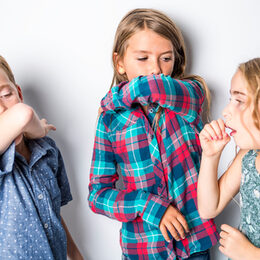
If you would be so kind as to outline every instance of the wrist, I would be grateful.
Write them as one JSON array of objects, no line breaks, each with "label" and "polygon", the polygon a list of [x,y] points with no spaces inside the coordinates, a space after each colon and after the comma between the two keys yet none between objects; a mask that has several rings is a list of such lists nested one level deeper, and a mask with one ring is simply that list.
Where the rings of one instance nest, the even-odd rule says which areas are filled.
[{"label": "wrist", "polygon": [[257,247],[252,244],[251,245],[250,251],[249,249],[248,252],[247,256],[249,256],[245,259],[252,260],[256,260],[260,259],[260,248]]},{"label": "wrist", "polygon": [[215,161],[220,159],[222,152],[222,151],[212,154],[210,154],[202,150],[202,158],[207,159],[205,160],[210,160]]}]

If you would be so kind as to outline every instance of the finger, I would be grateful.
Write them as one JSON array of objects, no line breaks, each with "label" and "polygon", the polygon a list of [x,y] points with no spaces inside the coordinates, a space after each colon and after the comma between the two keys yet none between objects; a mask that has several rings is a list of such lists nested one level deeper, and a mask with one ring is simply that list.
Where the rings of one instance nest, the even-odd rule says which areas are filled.
[{"label": "finger", "polygon": [[228,233],[224,232],[226,231],[221,231],[220,233],[220,237],[224,239],[226,239],[228,237]]},{"label": "finger", "polygon": [[220,245],[224,247],[225,247],[225,243],[226,245],[225,240],[226,239],[221,238],[219,240]]},{"label": "finger", "polygon": [[219,251],[222,253],[226,255],[225,250],[226,249],[222,246],[219,246]]},{"label": "finger", "polygon": [[179,241],[180,239],[178,232],[176,230],[175,226],[174,226],[170,223],[169,222],[166,226],[168,230],[176,241]]},{"label": "finger", "polygon": [[216,139],[222,139],[222,130],[218,122],[219,121],[213,120],[210,125],[211,125],[211,126],[214,130],[216,135]]},{"label": "finger", "polygon": [[221,230],[227,233],[235,232],[233,231],[236,230],[232,227],[226,224],[222,224],[221,226]]},{"label": "finger", "polygon": [[180,222],[186,233],[189,233],[190,232],[188,224],[185,218],[181,213],[180,216],[177,217],[177,220]]},{"label": "finger", "polygon": [[183,227],[179,221],[177,220],[179,219],[176,219],[172,221],[173,226],[174,226],[178,233],[181,237],[183,240],[185,237],[185,232]]},{"label": "finger", "polygon": [[228,136],[226,132],[226,129],[224,121],[222,119],[218,119],[217,121],[220,129],[221,131],[222,138],[226,138],[224,137]]},{"label": "finger", "polygon": [[51,130],[55,131],[56,129],[57,128],[53,125],[49,125],[48,128],[49,126],[49,130]]},{"label": "finger", "polygon": [[204,129],[200,132],[199,138],[200,137],[201,140],[211,141],[213,139],[211,135]]},{"label": "finger", "polygon": [[213,128],[212,124],[206,124],[204,128],[205,131],[210,135],[210,139],[213,140],[217,140],[217,135],[214,128]]},{"label": "finger", "polygon": [[166,227],[162,224],[161,226],[160,224],[160,230],[164,238],[167,242],[170,242],[170,239],[168,235]]}]

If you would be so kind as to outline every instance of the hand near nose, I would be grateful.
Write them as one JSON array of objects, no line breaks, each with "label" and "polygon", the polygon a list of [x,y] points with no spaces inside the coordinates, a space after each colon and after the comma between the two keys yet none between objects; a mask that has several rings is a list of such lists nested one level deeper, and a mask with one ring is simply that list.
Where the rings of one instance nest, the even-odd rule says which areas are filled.
[{"label": "hand near nose", "polygon": [[168,232],[172,235],[175,240],[179,241],[181,236],[182,239],[186,238],[185,237],[185,232],[188,233],[189,231],[188,225],[183,215],[177,209],[170,205],[165,212],[161,220],[159,227],[162,233],[162,234],[167,242],[170,242],[170,239],[168,235]]},{"label": "hand near nose", "polygon": [[226,144],[230,141],[230,137],[225,131],[225,125],[223,120],[221,119],[217,119],[219,120],[214,120],[210,123],[205,125],[201,132],[199,136],[201,145],[203,152],[206,156],[213,156],[221,152],[224,148]]}]

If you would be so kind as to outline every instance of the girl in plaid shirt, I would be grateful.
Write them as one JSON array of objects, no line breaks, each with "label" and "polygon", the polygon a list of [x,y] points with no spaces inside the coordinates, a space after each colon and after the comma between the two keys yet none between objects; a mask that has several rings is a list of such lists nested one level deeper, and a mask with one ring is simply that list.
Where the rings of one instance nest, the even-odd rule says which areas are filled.
[{"label": "girl in plaid shirt", "polygon": [[[121,21],[116,32],[113,53],[114,76],[112,84],[117,83],[102,100],[101,104],[103,111],[99,118],[97,127],[90,175],[89,196],[90,208],[95,212],[123,222],[120,234],[120,241],[123,254],[122,259],[209,259],[208,249],[217,242],[218,235],[213,221],[201,219],[197,210],[197,182],[201,151],[198,134],[202,127],[201,118],[201,107],[208,91],[202,79],[197,76],[185,76],[186,57],[184,43],[181,33],[172,20],[160,12],[152,9],[136,9],[129,12]],[[121,175],[123,187],[118,187],[119,174]]]}]

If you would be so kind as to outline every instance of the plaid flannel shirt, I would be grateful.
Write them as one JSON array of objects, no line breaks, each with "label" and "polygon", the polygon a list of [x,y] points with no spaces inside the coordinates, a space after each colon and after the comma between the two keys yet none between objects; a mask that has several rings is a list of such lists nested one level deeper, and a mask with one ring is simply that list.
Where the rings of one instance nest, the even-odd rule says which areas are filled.
[{"label": "plaid flannel shirt", "polygon": [[[162,74],[136,78],[129,83],[125,82],[112,88],[110,92],[104,97],[101,103],[104,112],[100,116],[97,127],[90,175],[89,196],[90,208],[95,212],[123,222],[120,234],[120,241],[124,259],[184,259],[194,253],[205,250],[213,246],[219,240],[215,225],[212,220],[204,220],[200,218],[197,208],[197,181],[200,162],[201,150],[198,135],[202,127],[200,116],[201,108],[204,98],[203,90],[197,81],[185,80],[176,80]],[[190,232],[185,239],[178,241],[172,239],[170,243],[166,242],[159,228],[160,221],[165,211],[170,204],[179,209],[184,216],[189,226]],[[163,109],[157,127],[152,125],[156,113],[160,105]],[[116,184],[120,173],[124,187],[120,189]],[[148,106],[147,115],[143,112],[142,106]]]}]

